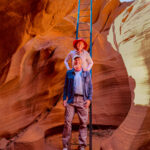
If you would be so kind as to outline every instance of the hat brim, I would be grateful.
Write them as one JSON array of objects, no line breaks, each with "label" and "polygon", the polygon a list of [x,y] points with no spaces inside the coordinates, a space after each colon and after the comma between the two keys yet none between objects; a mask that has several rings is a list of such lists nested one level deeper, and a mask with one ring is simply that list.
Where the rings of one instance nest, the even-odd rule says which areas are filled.
[{"label": "hat brim", "polygon": [[86,49],[87,48],[87,44],[85,40],[83,39],[77,39],[73,41],[73,45],[76,50],[77,48],[77,43],[81,41],[85,44],[84,45],[83,49]]},{"label": "hat brim", "polygon": [[76,58],[80,58],[81,60],[81,56],[79,55],[75,55],[73,58],[74,61]]}]

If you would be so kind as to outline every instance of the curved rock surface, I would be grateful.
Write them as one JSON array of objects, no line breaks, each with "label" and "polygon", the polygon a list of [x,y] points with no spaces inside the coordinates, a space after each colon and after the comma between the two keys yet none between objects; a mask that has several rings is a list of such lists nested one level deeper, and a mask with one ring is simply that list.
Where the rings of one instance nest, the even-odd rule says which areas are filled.
[{"label": "curved rock surface", "polygon": [[[69,51],[73,49],[72,42],[75,38],[77,10],[77,1],[61,0],[51,1],[53,0],[30,0],[30,1],[12,0],[9,4],[7,0],[2,0],[0,3],[0,20],[1,24],[0,31],[0,87],[0,116],[1,120],[0,129],[0,136],[9,140],[7,148],[22,149],[26,147],[28,149],[42,149],[38,146],[38,142],[45,147],[42,143],[46,135],[53,133],[53,129],[63,125],[64,119],[64,109],[62,105],[62,94],[65,74],[66,70],[63,61]],[[119,53],[114,51],[107,38],[111,24],[117,15],[118,15],[131,3],[126,3],[120,4],[119,0],[102,1],[96,0],[93,3],[93,58],[94,62],[93,71],[93,83],[94,87],[93,104],[93,124],[98,125],[112,125],[119,126],[126,116],[129,110],[131,101],[131,96],[126,69],[122,59]],[[42,129],[36,134],[39,134],[38,139],[34,136],[39,128]],[[91,7],[87,5],[80,8],[85,9]],[[26,136],[33,135],[32,141]],[[82,21],[89,21],[88,17],[87,19],[82,19]],[[83,33],[79,32],[79,36],[81,37]],[[83,13],[87,16],[89,12]],[[90,27],[88,25],[80,28]],[[88,32],[83,35],[88,35]],[[73,122],[76,123],[77,119]]]},{"label": "curved rock surface", "polygon": [[126,9],[114,22],[112,26],[109,34],[108,39],[116,51],[120,52],[125,63],[128,72],[129,78],[130,87],[132,94],[132,104],[129,113],[126,118],[117,130],[113,134],[110,139],[106,140],[100,150],[121,150],[119,149],[126,150],[150,150],[150,91],[150,66],[149,68],[150,62],[150,42],[149,44],[150,36],[150,18],[149,14],[150,10],[150,5],[149,1],[145,0],[137,0],[128,7]]}]

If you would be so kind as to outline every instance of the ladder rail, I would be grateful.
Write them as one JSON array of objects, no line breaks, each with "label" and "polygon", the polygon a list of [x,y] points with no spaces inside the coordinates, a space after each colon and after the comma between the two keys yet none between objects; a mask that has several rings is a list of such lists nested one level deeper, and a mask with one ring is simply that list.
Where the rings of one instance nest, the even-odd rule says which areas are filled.
[{"label": "ladder rail", "polygon": [[78,35],[79,23],[80,11],[80,0],[78,0],[78,11],[77,22],[76,35],[76,39],[78,39]]}]

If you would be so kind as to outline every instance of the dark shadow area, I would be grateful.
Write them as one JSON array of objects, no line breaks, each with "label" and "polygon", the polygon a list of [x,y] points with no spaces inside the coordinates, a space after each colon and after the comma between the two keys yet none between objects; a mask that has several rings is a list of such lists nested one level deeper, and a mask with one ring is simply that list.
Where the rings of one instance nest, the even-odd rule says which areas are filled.
[{"label": "dark shadow area", "polygon": [[[48,129],[45,133],[45,138],[48,138],[46,137],[51,136],[62,133],[63,131],[63,129],[64,125],[62,125],[52,128]],[[95,130],[99,130],[99,129],[103,130],[114,129],[114,130],[118,128],[117,126],[107,125],[99,125],[93,124],[92,126],[93,132]],[[79,124],[75,123],[73,124],[72,125],[72,131],[78,131],[79,129]],[[89,124],[88,126],[88,131],[89,129]]]}]

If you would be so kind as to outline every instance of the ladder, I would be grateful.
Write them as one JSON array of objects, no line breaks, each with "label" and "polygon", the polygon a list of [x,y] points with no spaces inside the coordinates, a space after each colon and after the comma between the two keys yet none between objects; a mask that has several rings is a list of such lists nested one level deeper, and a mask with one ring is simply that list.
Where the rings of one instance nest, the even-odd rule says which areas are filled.
[{"label": "ladder", "polygon": [[[85,38],[83,39],[88,40],[88,37],[90,40],[89,39],[90,44],[90,48],[89,49],[90,55],[92,58],[92,0],[89,0],[89,2],[83,3],[79,2],[82,0],[78,0],[78,12],[77,21],[76,34],[76,38],[77,40],[79,36],[79,32],[83,34],[85,33],[83,32],[89,31],[90,35],[91,36],[87,37],[85,36],[83,37],[79,37],[81,38]],[[92,150],[92,102],[90,106],[89,117],[89,150]],[[82,24],[83,25],[90,24],[90,29],[80,29],[80,25]],[[80,18],[90,18],[90,22],[82,22],[81,23]],[[80,9],[80,6],[89,6],[90,4],[90,9],[88,8],[84,9]],[[88,15],[81,15],[83,14],[80,14],[84,12],[90,12],[90,14]],[[90,71],[91,75],[92,78],[92,71]]]}]

